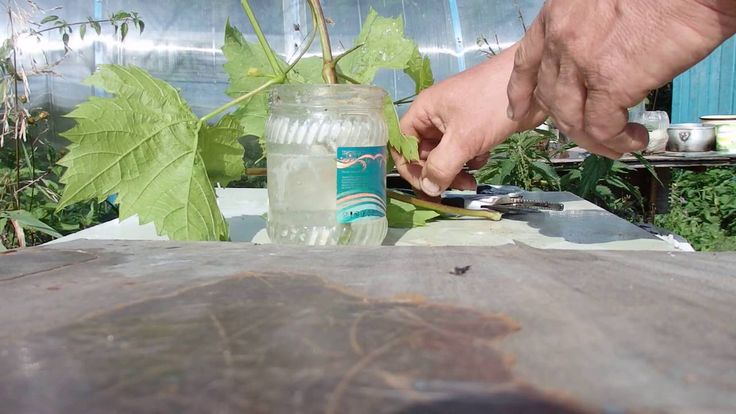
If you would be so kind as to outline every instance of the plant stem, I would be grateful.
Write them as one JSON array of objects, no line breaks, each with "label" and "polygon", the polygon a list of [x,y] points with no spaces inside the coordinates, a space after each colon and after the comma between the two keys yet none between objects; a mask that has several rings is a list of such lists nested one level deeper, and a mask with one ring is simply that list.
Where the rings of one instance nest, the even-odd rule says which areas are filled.
[{"label": "plant stem", "polygon": [[411,204],[417,207],[434,211],[440,213],[451,215],[482,218],[488,219],[494,221],[498,221],[502,219],[502,214],[498,212],[487,210],[474,210],[452,207],[441,204],[418,199],[395,191],[388,191],[388,197],[396,200]]},{"label": "plant stem", "polygon": [[323,55],[323,79],[329,84],[338,84],[338,78],[334,58],[332,53],[332,49],[326,22],[320,0],[307,0],[317,24],[317,29],[320,35],[321,47]]},{"label": "plant stem", "polygon": [[19,211],[21,208],[20,199],[17,190],[21,186],[20,171],[20,146],[19,127],[23,120],[22,118],[24,115],[20,109],[21,103],[18,95],[19,91],[18,85],[17,64],[17,35],[14,28],[14,22],[12,10],[10,4],[8,4],[8,12],[11,36],[13,46],[12,53],[14,100],[14,106],[12,110],[15,114],[14,121],[14,131],[16,158],[16,191],[14,195],[16,207]]},{"label": "plant stem", "polygon": [[[66,24],[67,27],[81,26],[82,25],[92,23],[110,23],[114,21],[110,19],[102,19],[104,20],[99,20],[85,21]],[[39,30],[30,30],[31,34],[39,35],[49,31],[58,30],[60,26],[50,27],[45,29]],[[126,23],[132,21],[132,19],[127,18],[122,20],[117,20]]]},{"label": "plant stem", "polygon": [[26,247],[26,240],[24,231],[22,227],[18,221],[16,220],[11,219],[10,222],[14,230],[17,239],[18,245],[21,249]]},{"label": "plant stem", "polygon": [[242,103],[260,93],[263,92],[273,85],[283,83],[285,79],[285,75],[283,74],[271,79],[256,89],[218,108],[209,114],[206,115],[200,119],[200,123],[204,123],[215,117],[229,109]]},{"label": "plant stem", "polygon": [[284,72],[280,65],[262,30],[252,9],[248,0],[241,0],[242,6],[253,28],[261,46],[273,70],[275,75],[283,75]]},{"label": "plant stem", "polygon": [[340,78],[348,82],[356,85],[360,85],[361,83],[358,81],[342,73],[337,72],[339,73],[337,73],[338,78]]},{"label": "plant stem", "polygon": [[401,105],[405,104],[412,103],[417,96],[417,94],[414,94],[414,95],[403,98],[394,102],[394,105]]},{"label": "plant stem", "polygon": [[365,43],[361,43],[354,46],[348,50],[344,52],[338,56],[334,58],[334,65],[336,66],[339,61],[343,58],[363,47],[365,46]]},{"label": "plant stem", "polygon": [[267,176],[267,169],[265,168],[247,168],[245,172],[246,176],[251,177],[262,177]]},{"label": "plant stem", "polygon": [[309,34],[304,44],[302,44],[300,53],[293,62],[287,69],[284,74],[290,73],[299,62],[309,50],[313,43],[317,33],[317,21],[313,17],[313,22],[314,28]]}]

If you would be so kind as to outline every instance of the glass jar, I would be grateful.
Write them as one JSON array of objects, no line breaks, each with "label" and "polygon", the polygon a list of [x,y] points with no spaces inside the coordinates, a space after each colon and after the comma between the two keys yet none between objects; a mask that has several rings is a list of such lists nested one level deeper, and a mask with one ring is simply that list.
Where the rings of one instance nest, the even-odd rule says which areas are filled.
[{"label": "glass jar", "polygon": [[386,216],[386,171],[388,130],[383,113],[385,92],[379,88],[355,85],[286,85],[275,87],[271,93],[270,112],[265,134],[267,149],[269,209],[267,230],[272,243],[320,246],[328,245],[380,245],[386,236],[388,227]]},{"label": "glass jar", "polygon": [[663,111],[645,111],[641,118],[641,124],[645,126],[649,133],[649,143],[645,151],[648,153],[660,153],[665,151],[669,137],[668,136],[668,129],[670,126],[670,120],[668,114]]}]

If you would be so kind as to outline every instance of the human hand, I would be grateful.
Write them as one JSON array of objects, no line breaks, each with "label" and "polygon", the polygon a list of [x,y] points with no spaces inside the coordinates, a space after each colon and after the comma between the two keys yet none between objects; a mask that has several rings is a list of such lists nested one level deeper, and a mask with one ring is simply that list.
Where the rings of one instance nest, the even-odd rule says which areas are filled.
[{"label": "human hand", "polygon": [[597,0],[548,0],[516,52],[515,65],[508,87],[509,105],[508,116],[512,119],[522,119],[540,110],[550,114],[559,129],[589,151],[612,158],[618,158],[624,153],[645,149],[649,136],[643,126],[628,123],[628,108],[642,101],[650,91],[664,84],[705,57],[720,44],[736,32],[736,1],[732,0]]},{"label": "human hand", "polygon": [[419,138],[420,162],[415,164],[408,163],[400,156],[394,152],[397,169],[406,180],[416,189],[431,197],[439,196],[446,188],[475,189],[476,183],[472,176],[462,171],[465,165],[473,169],[482,167],[487,162],[490,149],[518,130],[536,127],[544,121],[545,117],[541,112],[534,112],[518,121],[511,121],[506,114],[508,103],[506,89],[513,65],[515,47],[509,49],[498,56],[471,69],[446,80],[422,92],[415,101],[401,121],[401,127],[404,134]]}]

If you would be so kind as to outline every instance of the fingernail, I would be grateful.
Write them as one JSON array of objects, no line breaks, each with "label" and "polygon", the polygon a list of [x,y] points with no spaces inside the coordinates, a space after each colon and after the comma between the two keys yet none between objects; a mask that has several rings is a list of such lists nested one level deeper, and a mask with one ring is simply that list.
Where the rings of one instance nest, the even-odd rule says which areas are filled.
[{"label": "fingernail", "polygon": [[436,184],[427,178],[424,178],[421,183],[422,187],[422,191],[426,194],[430,196],[440,196],[441,194],[440,187]]},{"label": "fingernail", "polygon": [[512,120],[514,119],[514,114],[513,110],[510,105],[507,109],[507,117]]}]

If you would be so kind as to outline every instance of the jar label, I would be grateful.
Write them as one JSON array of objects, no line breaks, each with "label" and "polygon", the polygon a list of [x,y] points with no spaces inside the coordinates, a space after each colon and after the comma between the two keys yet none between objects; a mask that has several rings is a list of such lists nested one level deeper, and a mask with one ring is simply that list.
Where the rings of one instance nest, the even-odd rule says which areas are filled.
[{"label": "jar label", "polygon": [[385,176],[387,151],[385,145],[376,147],[338,147],[337,152],[337,221],[342,224],[349,224],[363,219],[382,218],[386,216],[386,199]]}]

